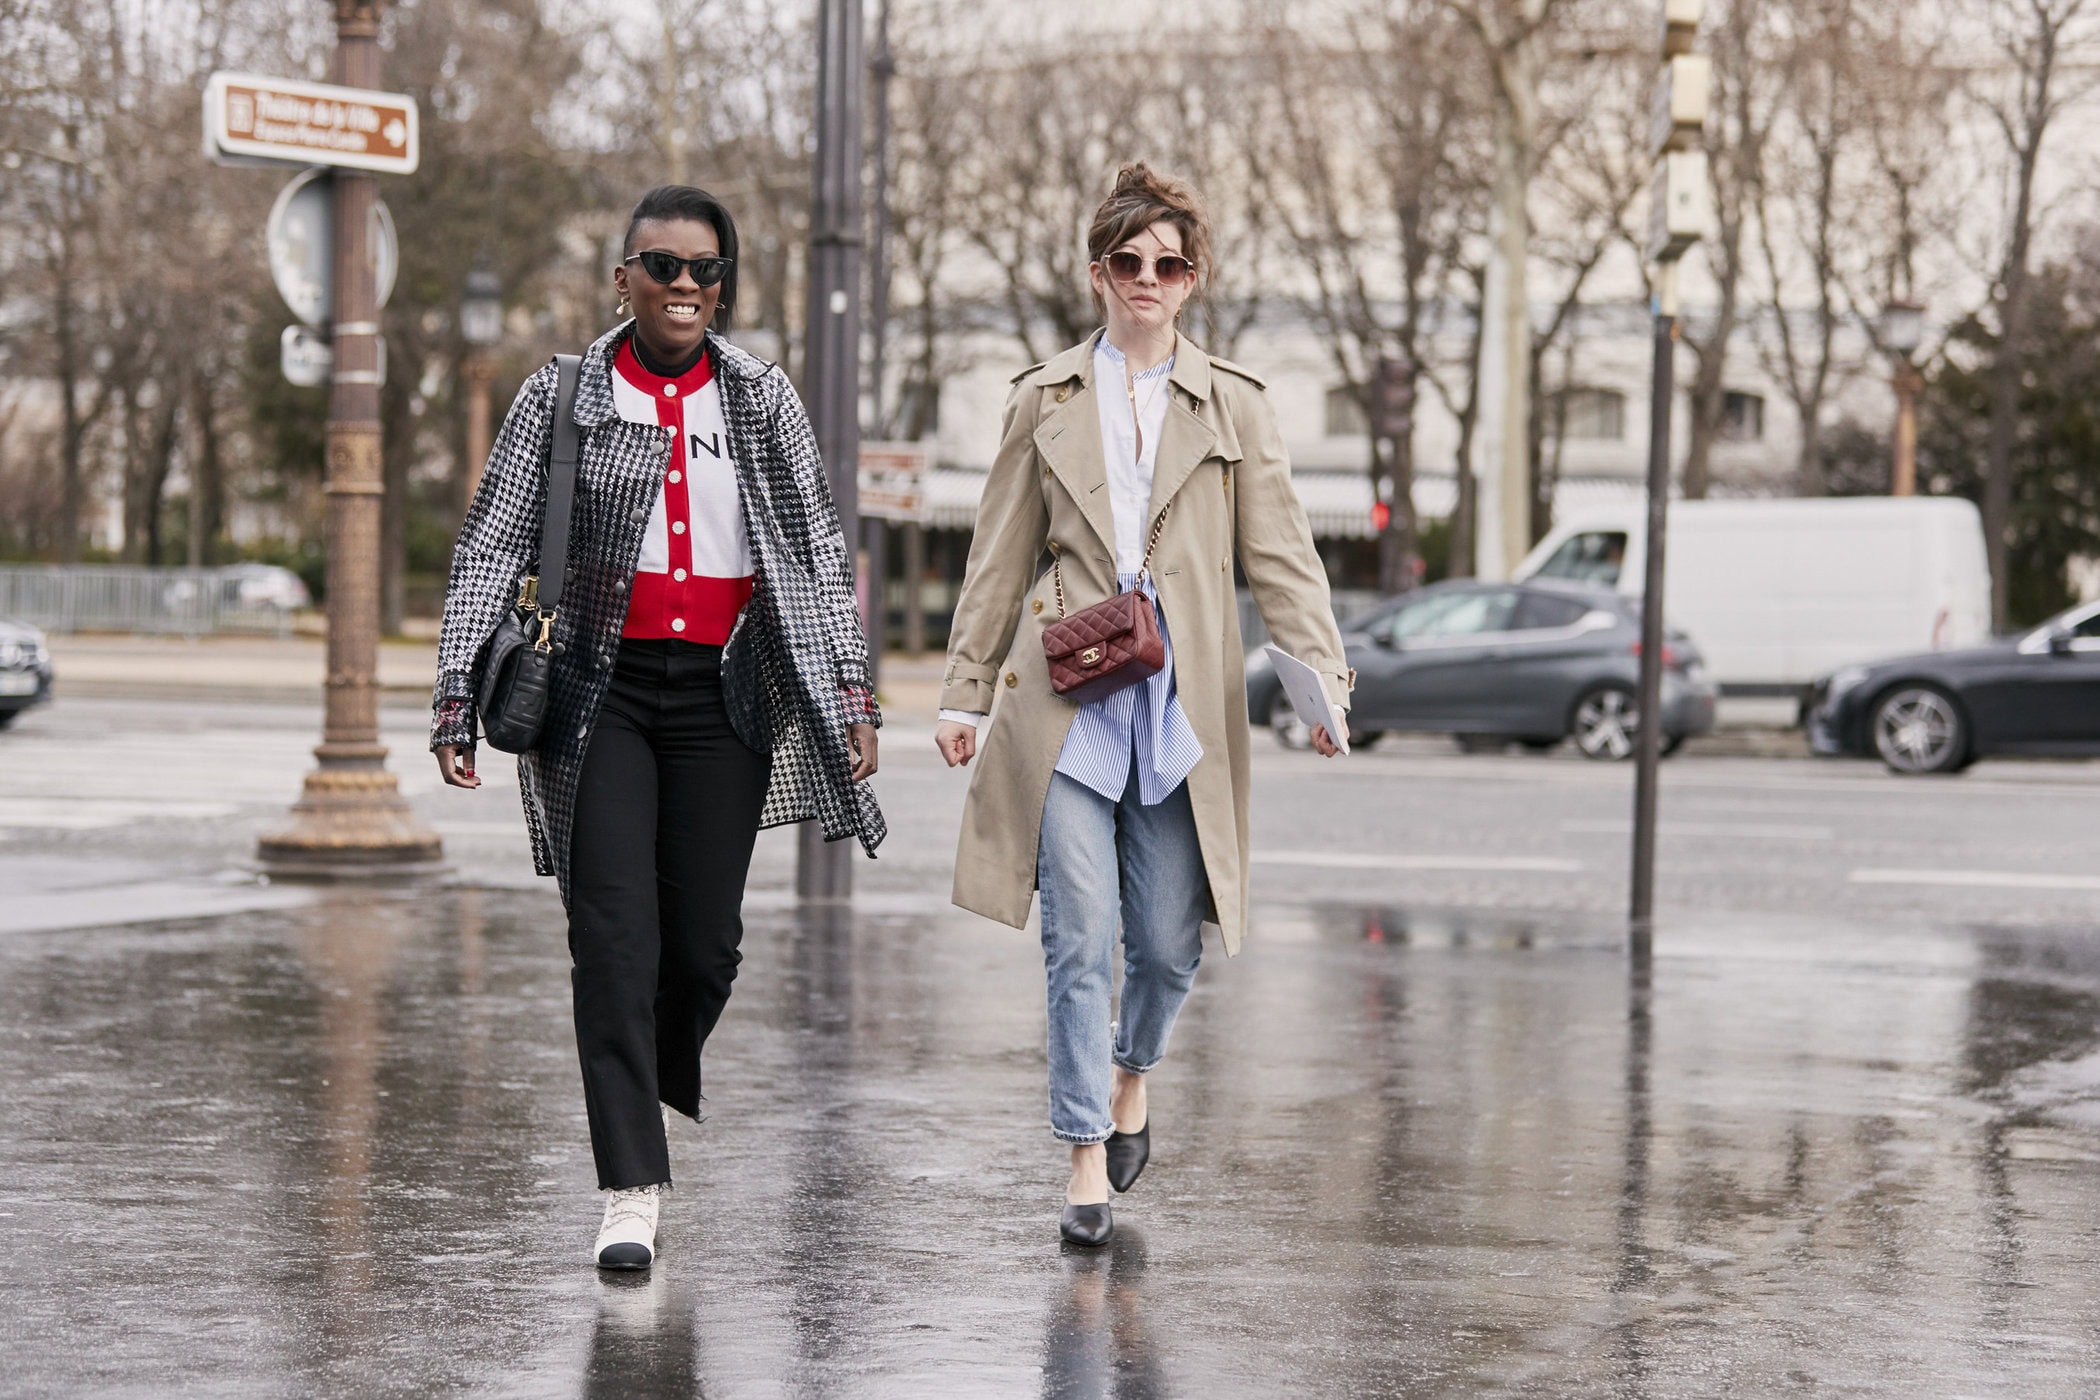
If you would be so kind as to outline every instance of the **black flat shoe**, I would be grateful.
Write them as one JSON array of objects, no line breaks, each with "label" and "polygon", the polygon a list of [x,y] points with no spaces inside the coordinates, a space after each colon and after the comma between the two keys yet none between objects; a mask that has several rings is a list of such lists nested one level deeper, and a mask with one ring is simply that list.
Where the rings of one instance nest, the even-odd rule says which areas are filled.
[{"label": "black flat shoe", "polygon": [[1112,1213],[1109,1204],[1105,1203],[1078,1205],[1067,1204],[1063,1209],[1059,1230],[1064,1241],[1081,1246],[1096,1247],[1107,1243],[1113,1231]]},{"label": "black flat shoe", "polygon": [[1149,1160],[1149,1119],[1146,1126],[1130,1134],[1115,1132],[1106,1140],[1107,1174],[1112,1188],[1119,1193],[1130,1191]]}]

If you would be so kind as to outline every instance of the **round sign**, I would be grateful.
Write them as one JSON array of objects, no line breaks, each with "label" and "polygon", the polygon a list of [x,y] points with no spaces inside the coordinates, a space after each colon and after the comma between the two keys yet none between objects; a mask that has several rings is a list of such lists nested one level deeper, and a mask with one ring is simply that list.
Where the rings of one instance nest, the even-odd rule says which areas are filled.
[{"label": "round sign", "polygon": [[[268,263],[276,286],[292,313],[308,325],[324,328],[332,320],[334,203],[329,169],[316,166],[299,173],[280,193],[267,220]],[[398,271],[398,243],[392,219],[383,201],[374,198],[367,235],[375,288],[375,309],[386,306]]]}]

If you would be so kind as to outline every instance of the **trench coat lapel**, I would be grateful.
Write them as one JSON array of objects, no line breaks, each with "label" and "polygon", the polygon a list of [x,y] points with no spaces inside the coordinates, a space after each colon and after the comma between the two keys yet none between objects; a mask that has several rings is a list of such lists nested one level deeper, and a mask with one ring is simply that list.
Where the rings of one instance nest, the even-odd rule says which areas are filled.
[{"label": "trench coat lapel", "polygon": [[1148,509],[1148,521],[1155,519],[1200,463],[1210,456],[1217,443],[1216,429],[1190,406],[1189,399],[1200,405],[1211,396],[1210,368],[1207,356],[1190,341],[1177,333],[1174,367],[1169,376],[1170,389],[1178,388],[1188,396],[1186,400],[1178,393],[1171,398],[1155,458],[1153,488]]},{"label": "trench coat lapel", "polygon": [[1055,387],[1067,396],[1038,425],[1033,436],[1042,459],[1074,499],[1113,559],[1115,538],[1093,375],[1093,343],[1091,339],[1053,358],[1031,376],[1032,383]]}]

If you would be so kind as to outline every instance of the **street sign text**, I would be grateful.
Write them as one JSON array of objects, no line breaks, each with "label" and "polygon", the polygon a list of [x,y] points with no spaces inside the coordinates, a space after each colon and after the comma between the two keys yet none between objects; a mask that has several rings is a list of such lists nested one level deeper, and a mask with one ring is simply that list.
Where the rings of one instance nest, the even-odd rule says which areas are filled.
[{"label": "street sign text", "polygon": [[413,174],[419,163],[418,108],[413,98],[403,95],[221,71],[211,76],[205,93],[204,122],[206,151],[213,159],[269,160],[301,165],[319,164],[392,174]]}]

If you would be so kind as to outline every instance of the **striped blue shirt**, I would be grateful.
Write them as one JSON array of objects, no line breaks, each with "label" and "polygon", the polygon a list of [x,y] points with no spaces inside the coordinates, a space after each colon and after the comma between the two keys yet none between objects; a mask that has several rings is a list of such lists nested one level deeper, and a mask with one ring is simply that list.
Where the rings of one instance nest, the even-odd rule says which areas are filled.
[{"label": "striped blue shirt", "polygon": [[[1154,602],[1166,651],[1166,665],[1158,674],[1104,698],[1082,705],[1070,728],[1055,769],[1111,801],[1119,801],[1125,793],[1134,761],[1139,777],[1139,799],[1142,805],[1156,805],[1170,796],[1194,768],[1204,752],[1178,699],[1174,674],[1173,651],[1163,610],[1158,609],[1155,587],[1148,576],[1143,589]],[[1137,582],[1134,574],[1119,575],[1119,586],[1127,590]]]},{"label": "striped blue shirt", "polygon": [[[1121,800],[1135,762],[1139,777],[1139,800],[1144,805],[1157,805],[1177,789],[1201,758],[1203,752],[1176,694],[1171,638],[1152,578],[1145,578],[1142,590],[1153,600],[1167,654],[1164,669],[1146,681],[1082,706],[1069,731],[1055,769],[1111,801]],[[1096,390],[1115,531],[1119,587],[1127,591],[1138,583],[1158,442],[1166,416],[1173,358],[1128,379],[1137,401],[1133,416],[1130,392],[1123,392],[1127,373],[1125,355],[1103,335],[1095,343]]]}]

